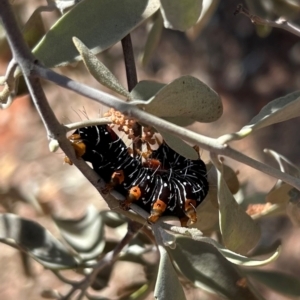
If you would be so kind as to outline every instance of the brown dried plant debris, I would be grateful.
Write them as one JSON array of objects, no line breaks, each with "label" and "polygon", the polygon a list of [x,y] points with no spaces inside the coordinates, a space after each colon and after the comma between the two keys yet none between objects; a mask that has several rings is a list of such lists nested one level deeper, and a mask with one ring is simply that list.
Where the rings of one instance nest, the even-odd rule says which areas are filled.
[{"label": "brown dried plant debris", "polygon": [[249,216],[256,215],[262,213],[270,208],[273,205],[269,202],[268,202],[264,204],[250,204],[247,209],[246,212]]},{"label": "brown dried plant debris", "polygon": [[[133,128],[136,124],[137,121],[124,115],[120,112],[112,108],[104,114],[104,117],[110,117],[112,123],[111,127],[118,126],[117,128],[120,132],[124,132],[128,137],[129,139],[134,140],[136,139]],[[152,145],[153,145],[157,142],[154,138],[155,130],[151,127],[145,126],[147,127],[143,127],[143,132],[141,138],[142,142],[144,143],[148,143]]]}]

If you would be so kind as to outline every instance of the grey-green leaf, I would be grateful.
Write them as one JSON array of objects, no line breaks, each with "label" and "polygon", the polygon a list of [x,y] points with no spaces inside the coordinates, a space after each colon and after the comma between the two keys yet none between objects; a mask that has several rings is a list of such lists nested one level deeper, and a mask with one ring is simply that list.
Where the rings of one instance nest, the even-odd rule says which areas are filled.
[{"label": "grey-green leaf", "polygon": [[[133,99],[139,99],[138,101],[134,100],[130,103],[135,104],[141,107],[147,102],[147,100],[151,98],[167,85],[158,82],[152,81],[140,81],[130,93]],[[183,156],[190,159],[198,159],[198,155],[194,149],[190,146],[180,139],[174,136],[164,132],[160,131],[159,132],[163,137],[166,142],[170,147]],[[184,117],[180,115],[180,116],[167,117],[163,119],[165,119],[170,122],[171,122],[180,126],[186,126],[192,124],[193,120],[187,117]]]},{"label": "grey-green leaf", "polygon": [[205,235],[209,235],[217,230],[218,230],[219,214],[218,207],[213,203],[217,202],[217,198],[216,194],[217,194],[215,186],[210,186],[210,189],[208,194],[201,204],[196,209],[198,218],[196,223],[191,226],[194,227],[200,230]]},{"label": "grey-green leaf", "polygon": [[160,300],[182,300],[186,299],[185,295],[177,274],[172,264],[168,254],[166,250],[161,246],[159,246],[160,257],[159,268],[155,287],[154,294],[155,299]]},{"label": "grey-green leaf", "polygon": [[78,219],[62,219],[55,217],[53,218],[55,222],[59,228],[64,239],[80,254],[81,258],[85,260],[94,258],[101,254],[103,250],[105,245],[104,234],[104,224],[101,216],[94,206],[89,206],[86,213],[82,218]]},{"label": "grey-green leaf", "polygon": [[245,127],[250,127],[254,130],[267,126],[294,118],[300,116],[300,91],[297,91],[276,99],[272,101],[262,108],[258,115],[253,118]]},{"label": "grey-green leaf", "polygon": [[219,138],[219,141],[223,143],[243,138],[247,136],[255,130],[294,118],[300,116],[300,91],[296,91],[298,92],[291,93],[285,96],[276,99],[272,101],[262,108],[258,115],[257,115],[245,126],[239,131],[235,133],[225,135]]},{"label": "grey-green leaf", "polygon": [[[229,261],[234,264],[241,266],[250,267],[256,267],[265,265],[270,263],[274,261],[279,257],[281,248],[279,246],[274,252],[266,254],[269,256],[264,259],[260,259],[249,257],[244,256],[229,250],[225,248],[225,247],[214,240],[210,238],[202,236],[203,237],[199,237],[194,241],[198,243],[198,247],[202,247],[202,243],[210,244],[211,245],[215,247],[220,253],[222,255]],[[177,239],[181,236],[177,235],[174,243],[177,244]],[[180,243],[180,238],[179,241]]]},{"label": "grey-green leaf", "polygon": [[21,218],[16,215],[6,213],[8,214],[0,214],[0,241],[6,243],[15,245],[33,258],[47,268],[52,269],[59,269],[74,268],[77,266],[78,262],[68,251],[63,245],[63,244],[54,237],[44,228],[39,224],[33,221]]},{"label": "grey-green leaf", "polygon": [[196,286],[215,293],[232,300],[252,300],[257,299],[247,287],[242,287],[237,284],[238,281],[242,279],[233,265],[223,257],[217,249],[211,244],[204,242],[196,241],[186,237],[181,236],[177,236],[176,241],[176,248],[173,249],[169,248],[168,251],[174,260],[174,263],[178,270]]},{"label": "grey-green leaf", "polygon": [[49,11],[47,7],[41,6],[34,11],[24,26],[22,32],[24,39],[30,48],[34,47],[40,39],[44,36],[45,33],[45,29],[43,21],[41,14],[41,12],[45,11]]},{"label": "grey-green leaf", "polygon": [[[164,87],[167,85],[162,83],[154,81],[145,80],[138,82],[134,89],[130,92],[132,99],[140,100],[138,101],[133,101],[130,103],[141,105],[145,102],[151,98],[156,94]],[[175,117],[164,117],[164,119],[170,122],[180,126],[187,126],[193,123],[195,121],[191,119],[186,117],[181,116],[177,116]]]},{"label": "grey-green leaf", "polygon": [[134,87],[130,93],[132,97],[132,99],[143,100],[145,101],[150,99],[164,87],[167,85],[159,82],[147,80],[143,80],[139,82],[138,82],[136,86]]},{"label": "grey-green leaf", "polygon": [[128,221],[128,219],[124,216],[115,212],[111,211],[101,211],[100,214],[104,223],[108,226],[114,228],[118,227],[122,225]]},{"label": "grey-green leaf", "polygon": [[271,253],[269,257],[265,259],[261,260],[253,258],[240,255],[223,247],[219,244],[218,248],[221,254],[228,260],[234,264],[244,266],[252,267],[256,267],[266,265],[274,261],[279,257],[280,253],[280,248],[276,249],[275,253]]},{"label": "grey-green leaf", "polygon": [[294,189],[292,189],[289,194],[290,194],[291,199],[286,208],[286,212],[287,214],[294,226],[300,227],[300,193],[298,190]]},{"label": "grey-green leaf", "polygon": [[162,136],[164,141],[173,149],[178,153],[186,158],[193,160],[195,160],[199,159],[199,155],[196,151],[196,150],[179,138],[175,136],[168,133],[164,132],[160,130],[159,132]]},{"label": "grey-green leaf", "polygon": [[55,0],[55,4],[57,8],[62,12],[60,13],[64,13],[67,10],[79,3],[79,2],[83,0]]},{"label": "grey-green leaf", "polygon": [[132,103],[151,114],[161,117],[185,117],[201,122],[212,122],[216,120],[221,116],[223,109],[221,99],[217,93],[205,84],[196,78],[188,75],[178,78],[158,91],[154,97],[147,101],[132,101]]},{"label": "grey-green leaf", "polygon": [[291,275],[276,271],[251,270],[244,270],[246,275],[250,276],[256,280],[260,283],[264,284],[270,288],[282,294],[284,294],[293,297],[299,297],[300,295],[300,280],[297,278]]},{"label": "grey-green leaf", "polygon": [[[198,247],[201,247],[202,243],[210,244],[216,248],[227,260],[236,265],[252,267],[262,266],[274,261],[279,257],[281,248],[279,247],[271,253],[267,253],[268,257],[264,259],[258,259],[244,256],[229,250],[211,238],[203,236],[195,235],[191,238],[198,243]],[[163,241],[164,245],[165,245],[173,249],[177,248],[176,247],[178,237],[179,239],[179,244],[181,235],[171,234],[164,230],[160,228],[160,235]],[[187,236],[187,233],[184,234]],[[191,230],[193,229],[188,229]]]},{"label": "grey-green leaf", "polygon": [[146,43],[144,48],[144,52],[141,61],[142,59],[142,65],[145,66],[147,65],[160,40],[163,27],[163,21],[162,17],[160,13],[158,13],[156,17],[148,34]]},{"label": "grey-green leaf", "polygon": [[164,117],[163,119],[167,121],[182,127],[185,127],[190,125],[194,123],[194,120],[191,119],[186,117]]},{"label": "grey-green leaf", "polygon": [[199,36],[203,29],[210,20],[212,16],[217,8],[219,4],[220,0],[203,0],[203,6],[201,14],[196,24],[186,32],[187,35],[190,40],[194,41]]},{"label": "grey-green leaf", "polygon": [[266,196],[266,202],[268,202],[274,204],[287,204],[291,197],[289,196],[290,191],[294,189],[292,186],[283,182],[282,184],[278,185],[275,186]]},{"label": "grey-green leaf", "polygon": [[162,15],[164,19],[164,26],[171,29],[184,31],[191,27],[196,23],[200,16],[202,9],[202,0],[161,0],[161,9]]},{"label": "grey-green leaf", "polygon": [[293,163],[287,159],[287,158],[273,150],[269,149],[264,149],[264,152],[270,155],[275,159],[279,166],[281,171],[293,176],[300,178],[300,169]]},{"label": "grey-green leaf", "polygon": [[245,254],[255,246],[258,242],[260,238],[260,228],[255,222],[241,207],[236,201],[230,191],[223,177],[222,173],[218,169],[218,189],[219,211],[219,219],[220,229],[222,236],[224,244],[227,248],[233,251],[241,254]]},{"label": "grey-green leaf", "polygon": [[121,85],[117,79],[103,63],[99,61],[97,57],[93,53],[93,52],[86,47],[77,37],[73,37],[73,41],[77,49],[81,56],[86,67],[91,74],[98,82],[114,91],[119,94],[124,96],[128,99],[132,99],[130,93]]},{"label": "grey-green leaf", "polygon": [[76,36],[90,49],[95,53],[102,52],[119,41],[129,33],[142,22],[157,11],[160,6],[159,0],[83,0],[70,11],[64,15],[55,23],[33,51],[37,58],[43,62],[46,67],[51,67],[70,64],[69,63],[79,59],[78,53],[72,42],[72,37]]},{"label": "grey-green leaf", "polygon": [[[289,194],[290,192],[293,188],[292,186],[284,182],[281,181],[283,180],[278,180],[266,197],[266,201],[271,203],[274,204],[282,204],[287,203],[290,199],[291,198]],[[299,168],[285,157],[282,155],[273,150],[269,149],[264,149],[264,152],[270,155],[275,159],[278,164],[281,171],[293,176],[297,178],[300,178],[300,172]]]}]

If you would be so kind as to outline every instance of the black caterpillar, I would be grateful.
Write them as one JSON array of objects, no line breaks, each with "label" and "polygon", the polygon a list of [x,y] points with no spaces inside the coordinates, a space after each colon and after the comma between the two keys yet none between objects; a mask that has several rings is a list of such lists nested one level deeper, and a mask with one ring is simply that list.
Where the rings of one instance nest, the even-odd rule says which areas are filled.
[{"label": "black caterpillar", "polygon": [[[117,191],[126,197],[125,201],[120,203],[124,209],[128,209],[131,202],[135,203],[150,213],[148,220],[150,222],[156,222],[161,215],[171,215],[179,217],[182,226],[186,226],[189,220],[193,223],[197,222],[197,217],[195,208],[201,203],[206,196],[208,191],[208,186],[206,166],[201,159],[195,160],[190,160],[180,155],[170,148],[166,143],[162,143],[156,151],[155,149],[144,164],[140,159],[130,155],[126,146],[124,143],[108,125],[100,125],[98,126],[87,127],[76,130],[69,138],[75,150],[78,157],[82,157],[84,160],[92,163],[93,168],[97,173],[106,183],[106,192],[112,189]],[[71,163],[66,157],[65,161]]]}]

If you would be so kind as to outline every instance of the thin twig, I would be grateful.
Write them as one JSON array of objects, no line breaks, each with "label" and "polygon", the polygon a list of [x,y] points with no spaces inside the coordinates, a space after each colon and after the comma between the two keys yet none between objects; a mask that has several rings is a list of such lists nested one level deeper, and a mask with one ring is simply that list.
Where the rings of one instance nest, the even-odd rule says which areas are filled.
[{"label": "thin twig", "polygon": [[15,71],[18,65],[16,61],[14,60],[16,59],[11,59],[11,60],[8,65],[5,76],[5,80],[9,80],[7,79],[12,78],[13,74]]},{"label": "thin twig", "polygon": [[7,109],[12,103],[16,93],[15,87],[16,85],[16,81],[17,81],[14,75],[15,70],[17,69],[18,65],[14,58],[12,58],[7,68],[6,73],[4,79],[5,80],[4,85],[5,87],[3,91],[1,92],[2,96],[5,95],[5,88],[7,88],[8,96],[6,99],[5,103],[2,102],[4,102],[3,100],[5,99],[1,99],[0,104],[0,108],[5,109]]},{"label": "thin twig", "polygon": [[67,278],[65,278],[62,274],[61,275],[59,270],[51,270],[58,278],[59,279],[63,282],[70,285],[76,285],[77,283],[78,282],[74,280],[70,280]]},{"label": "thin twig", "polygon": [[112,121],[108,118],[100,118],[96,119],[91,119],[82,121],[69,124],[65,124],[64,126],[65,126],[67,131],[70,131],[85,127],[92,126],[103,125],[112,123],[110,122]]},{"label": "thin twig", "polygon": [[101,270],[105,267],[109,265],[114,263],[125,246],[127,246],[129,243],[135,236],[142,227],[143,226],[134,222],[128,222],[127,232],[123,239],[120,241],[114,249],[106,254],[93,268],[92,272],[86,276],[83,280],[74,284],[70,291],[63,297],[62,296],[61,300],[67,300],[78,290],[82,290],[78,298],[81,299],[84,295],[88,287],[94,282],[96,277]]},{"label": "thin twig", "polygon": [[283,18],[279,18],[278,20],[274,21],[266,20],[256,15],[252,14],[251,14],[249,10],[245,8],[244,8],[242,4],[238,5],[236,10],[234,14],[236,15],[239,14],[243,14],[247,16],[251,21],[253,23],[257,25],[266,25],[272,27],[279,28],[287,31],[295,35],[300,37],[300,28],[288,22]]}]

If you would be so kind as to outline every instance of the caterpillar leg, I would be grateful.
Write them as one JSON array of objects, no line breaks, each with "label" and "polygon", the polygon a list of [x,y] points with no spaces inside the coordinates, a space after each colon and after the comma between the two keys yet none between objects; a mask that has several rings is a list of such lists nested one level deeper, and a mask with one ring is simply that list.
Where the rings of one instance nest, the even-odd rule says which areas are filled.
[{"label": "caterpillar leg", "polygon": [[105,185],[105,187],[100,191],[105,194],[109,193],[114,187],[123,183],[125,177],[124,174],[123,170],[118,170],[113,173],[111,177],[111,181]]},{"label": "caterpillar leg", "polygon": [[118,170],[114,172],[111,177],[111,181],[105,185],[105,187],[100,191],[105,194],[109,193],[115,186],[122,184],[125,178],[125,176],[123,170]]},{"label": "caterpillar leg", "polygon": [[150,215],[148,218],[148,222],[153,223],[155,223],[162,215],[166,210],[170,201],[171,193],[171,185],[169,182],[169,177],[167,173],[165,175],[161,177],[159,175],[157,182],[159,188],[157,188],[156,194],[153,199],[155,200],[150,202],[152,202],[152,206],[151,210]]},{"label": "caterpillar leg", "polygon": [[189,227],[187,226],[189,219],[190,221],[189,217],[185,216],[179,219],[181,224],[181,227]]},{"label": "caterpillar leg", "polygon": [[196,202],[195,200],[187,199],[185,201],[184,212],[186,216],[189,219],[186,221],[190,220],[190,224],[193,224],[197,222],[196,204]]},{"label": "caterpillar leg", "polygon": [[115,186],[118,185],[122,184],[124,182],[125,176],[123,170],[119,170],[117,171],[116,171],[112,174],[111,179],[111,184]]},{"label": "caterpillar leg", "polygon": [[120,205],[124,210],[128,210],[131,203],[135,201],[138,201],[141,196],[142,193],[139,187],[137,186],[133,186],[129,191],[128,195],[125,200],[126,201],[121,202]]},{"label": "caterpillar leg", "polygon": [[167,208],[167,204],[163,201],[159,199],[157,199],[154,203],[152,207],[151,213],[149,217],[148,218],[148,222],[153,223],[155,223],[163,213],[166,209]]}]

